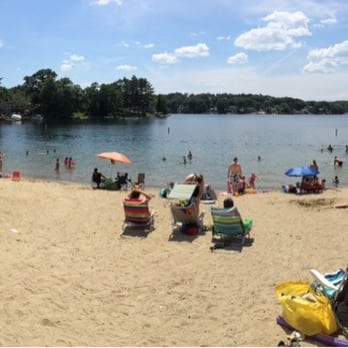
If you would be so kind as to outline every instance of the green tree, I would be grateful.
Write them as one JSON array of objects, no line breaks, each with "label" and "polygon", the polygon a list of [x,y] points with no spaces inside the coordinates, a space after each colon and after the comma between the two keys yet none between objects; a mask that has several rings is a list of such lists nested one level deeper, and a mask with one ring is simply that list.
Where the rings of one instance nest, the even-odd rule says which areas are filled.
[{"label": "green tree", "polygon": [[157,96],[156,110],[158,114],[165,115],[169,113],[169,109],[167,103],[167,99],[165,95],[161,95],[161,94]]}]

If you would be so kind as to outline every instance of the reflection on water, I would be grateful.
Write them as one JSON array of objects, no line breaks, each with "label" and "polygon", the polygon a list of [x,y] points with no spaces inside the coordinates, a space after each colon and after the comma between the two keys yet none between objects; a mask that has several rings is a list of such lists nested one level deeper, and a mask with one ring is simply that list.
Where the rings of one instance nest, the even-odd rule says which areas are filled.
[{"label": "reflection on water", "polygon": [[[107,175],[116,175],[117,171],[128,172],[130,177],[136,179],[138,172],[146,172],[146,185],[160,187],[171,181],[181,181],[189,172],[199,172],[217,189],[225,189],[227,177],[226,168],[234,156],[238,156],[245,176],[255,172],[258,177],[256,184],[259,189],[279,188],[281,184],[294,182],[296,179],[286,177],[283,172],[290,167],[301,164],[310,164],[314,159],[318,162],[321,172],[320,177],[327,179],[330,188],[332,179],[336,174],[343,185],[348,185],[347,165],[335,170],[332,163],[335,154],[346,160],[345,146],[348,141],[348,127],[347,116],[257,115],[174,115],[164,119],[107,121],[102,123],[86,122],[63,124],[45,124],[26,122],[21,124],[0,123],[0,150],[5,153],[4,172],[21,171],[22,175],[79,182],[89,183],[93,167],[97,167]],[[96,158],[95,154],[103,151],[117,151],[126,154],[132,161],[132,165],[120,164],[112,166],[110,162]],[[71,157],[76,161],[76,167],[68,169],[61,165],[59,172],[55,172],[55,162],[58,157],[63,164],[65,157]],[[192,160],[183,165],[183,158],[190,150],[193,155]],[[335,149],[333,153],[326,151],[327,144],[332,144]]]}]

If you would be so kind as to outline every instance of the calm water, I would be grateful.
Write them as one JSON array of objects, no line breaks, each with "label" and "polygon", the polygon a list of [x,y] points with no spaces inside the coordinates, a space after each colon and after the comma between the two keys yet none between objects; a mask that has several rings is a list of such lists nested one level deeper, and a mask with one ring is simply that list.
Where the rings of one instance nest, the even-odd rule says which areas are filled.
[{"label": "calm water", "polygon": [[[160,187],[171,181],[181,181],[188,173],[198,172],[203,174],[207,183],[211,183],[215,189],[226,189],[226,169],[233,157],[238,156],[244,175],[248,176],[254,171],[258,177],[256,184],[259,189],[279,188],[281,184],[295,182],[296,178],[288,178],[283,173],[290,167],[302,164],[309,165],[314,158],[319,165],[321,178],[326,178],[328,187],[332,186],[332,178],[337,174],[342,185],[348,186],[348,163],[344,163],[343,168],[333,169],[333,158],[336,154],[346,162],[345,146],[348,142],[348,115],[341,116],[267,115],[173,115],[165,119],[137,120],[97,123],[83,123],[64,125],[48,125],[26,122],[21,124],[13,123],[0,123],[0,150],[5,153],[3,173],[10,173],[14,170],[19,170],[22,175],[49,179],[89,183],[93,168],[97,167],[106,175],[115,175],[117,171],[128,172],[130,177],[135,179],[138,172],[145,172],[147,186]],[[116,151],[124,153],[132,160],[132,164],[117,164],[113,167],[109,161],[96,158],[95,154],[105,151]],[[67,170],[63,165],[65,156],[71,156],[76,162],[75,170]],[[190,150],[193,155],[192,161],[184,165],[182,159]],[[60,158],[61,168],[58,176],[54,170],[56,157]],[[327,144],[332,144],[335,148],[333,153],[326,152]],[[167,160],[162,162],[164,155]],[[256,160],[261,155],[261,161]]]}]

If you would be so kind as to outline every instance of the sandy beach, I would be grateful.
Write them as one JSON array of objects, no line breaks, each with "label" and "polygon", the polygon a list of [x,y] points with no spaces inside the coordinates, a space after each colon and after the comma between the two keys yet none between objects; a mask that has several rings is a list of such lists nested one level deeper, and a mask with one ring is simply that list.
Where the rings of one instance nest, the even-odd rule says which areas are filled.
[{"label": "sandy beach", "polygon": [[[254,241],[240,251],[219,249],[211,253],[211,231],[194,236],[187,236],[180,233],[171,236],[171,219],[168,201],[160,197],[157,189],[145,189],[154,196],[149,205],[155,212],[155,230],[145,238],[135,235],[121,235],[124,215],[122,201],[127,193],[122,191],[93,190],[89,185],[49,182],[23,178],[17,182],[2,178],[0,182],[0,258],[1,262],[0,283],[1,321],[0,346],[276,346],[280,340],[286,340],[286,333],[274,320],[282,311],[274,293],[274,284],[286,280],[311,280],[310,267],[324,272],[347,266],[346,249],[347,242],[348,210],[333,208],[335,204],[348,202],[348,188],[329,189],[322,194],[296,195],[276,191],[245,195],[234,199],[243,217],[250,216],[254,220],[251,235]],[[211,226],[210,205],[201,204],[201,210],[205,212],[204,225]],[[218,199],[215,205],[221,206],[225,195],[218,192]],[[303,346],[312,344],[304,341]]]}]

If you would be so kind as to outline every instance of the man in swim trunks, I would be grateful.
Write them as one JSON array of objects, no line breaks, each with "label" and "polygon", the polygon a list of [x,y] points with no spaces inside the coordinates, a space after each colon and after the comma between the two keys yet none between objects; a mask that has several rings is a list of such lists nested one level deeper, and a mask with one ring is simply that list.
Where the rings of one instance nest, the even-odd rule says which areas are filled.
[{"label": "man in swim trunks", "polygon": [[228,169],[227,174],[228,181],[232,188],[232,193],[238,192],[239,190],[239,182],[242,175],[242,171],[241,166],[238,162],[238,158],[236,157],[234,157],[233,162],[229,165]]}]

